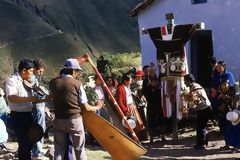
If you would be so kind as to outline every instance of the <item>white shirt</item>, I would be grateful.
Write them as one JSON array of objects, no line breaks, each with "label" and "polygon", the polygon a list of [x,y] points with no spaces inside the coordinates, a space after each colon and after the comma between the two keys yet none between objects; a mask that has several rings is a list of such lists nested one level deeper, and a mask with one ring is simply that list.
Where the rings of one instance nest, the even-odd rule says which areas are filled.
[{"label": "white shirt", "polygon": [[[6,93],[6,97],[14,95],[16,96],[23,97],[28,97],[32,96],[32,93],[27,92],[23,85],[23,80],[19,74],[18,72],[13,75],[7,80],[5,85]],[[31,112],[33,107],[33,104],[31,102],[25,103],[13,103],[8,100],[8,103],[9,107],[12,111],[23,112]]]},{"label": "white shirt", "polygon": [[128,104],[133,104],[133,100],[132,95],[130,88],[124,85],[124,90],[125,88],[126,94],[127,104],[130,105]]},{"label": "white shirt", "polygon": [[8,138],[8,133],[7,133],[5,124],[0,118],[0,144],[6,142],[7,142]]},{"label": "white shirt", "polygon": [[203,87],[202,87],[197,83],[193,82],[191,85],[190,90],[190,92],[198,92],[196,93],[203,97],[204,101],[199,101],[198,105],[196,107],[197,110],[200,110],[205,108],[209,106],[211,106],[211,102],[210,102],[206,93]]},{"label": "white shirt", "polygon": [[98,96],[98,97],[99,100],[103,100],[104,102],[105,98],[104,93],[102,87],[100,86],[96,86],[95,89],[95,91]]},{"label": "white shirt", "polygon": [[[80,91],[79,96],[79,103],[84,104],[88,102],[88,101],[85,90],[84,89],[83,85],[80,85],[80,89],[79,93]],[[61,75],[64,77],[69,77],[74,78],[70,75]]]}]

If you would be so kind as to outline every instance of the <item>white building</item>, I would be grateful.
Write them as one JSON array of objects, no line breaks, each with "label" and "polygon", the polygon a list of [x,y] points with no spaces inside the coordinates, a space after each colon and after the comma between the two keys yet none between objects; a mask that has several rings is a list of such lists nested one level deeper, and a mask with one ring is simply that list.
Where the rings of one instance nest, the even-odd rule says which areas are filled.
[{"label": "white building", "polygon": [[[188,57],[191,70],[195,75],[203,76],[207,64],[208,66],[207,58],[213,54],[217,57],[218,60],[224,60],[227,64],[227,68],[234,73],[235,77],[238,78],[240,65],[240,35],[240,14],[240,0],[144,0],[133,8],[129,13],[130,16],[138,16],[139,31],[143,66],[152,62],[156,63],[156,49],[148,34],[142,34],[141,32],[142,28],[149,28],[158,27],[166,25],[165,14],[171,12],[175,14],[175,24],[184,24],[204,22],[206,31],[200,31],[194,35],[191,41],[187,44],[186,48],[188,52]],[[213,43],[213,49],[211,43]]]}]

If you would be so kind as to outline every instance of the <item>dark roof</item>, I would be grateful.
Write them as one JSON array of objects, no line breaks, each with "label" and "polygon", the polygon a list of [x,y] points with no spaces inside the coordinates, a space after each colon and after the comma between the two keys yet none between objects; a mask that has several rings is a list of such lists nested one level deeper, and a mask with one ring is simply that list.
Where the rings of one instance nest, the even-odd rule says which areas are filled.
[{"label": "dark roof", "polygon": [[148,7],[154,0],[142,0],[142,2],[138,3],[135,7],[128,12],[128,14],[130,17],[134,17],[138,15],[140,11],[141,11]]}]

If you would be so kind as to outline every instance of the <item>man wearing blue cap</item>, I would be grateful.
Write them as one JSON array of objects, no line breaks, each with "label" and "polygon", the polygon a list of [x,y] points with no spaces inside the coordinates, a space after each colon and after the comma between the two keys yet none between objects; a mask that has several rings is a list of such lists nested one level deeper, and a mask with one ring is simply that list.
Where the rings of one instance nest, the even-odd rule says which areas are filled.
[{"label": "man wearing blue cap", "polygon": [[83,107],[88,111],[95,111],[103,107],[103,102],[98,100],[96,106],[92,106],[87,103],[88,102],[86,94],[80,81],[76,80],[82,70],[77,59],[70,58],[64,62],[65,70],[63,75],[59,77],[55,78],[50,81],[49,87],[51,91],[53,98],[54,107],[55,119],[53,123],[54,133],[54,144],[55,150],[54,155],[54,159],[59,160],[63,159],[66,150],[68,146],[68,142],[69,136],[72,141],[72,145],[75,151],[75,156],[77,160],[83,160],[87,159],[84,146],[85,144],[85,134],[82,120],[81,109]]}]

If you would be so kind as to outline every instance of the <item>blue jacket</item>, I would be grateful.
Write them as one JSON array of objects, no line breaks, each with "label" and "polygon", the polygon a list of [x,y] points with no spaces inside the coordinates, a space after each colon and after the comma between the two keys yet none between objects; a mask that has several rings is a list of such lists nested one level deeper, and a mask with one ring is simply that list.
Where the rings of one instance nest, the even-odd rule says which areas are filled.
[{"label": "blue jacket", "polygon": [[220,84],[221,83],[225,81],[225,80],[229,80],[229,84],[230,86],[234,86],[235,82],[235,81],[234,77],[232,73],[226,70],[225,71],[222,75],[217,74],[219,73],[214,72],[211,80],[211,86],[219,86]]}]

